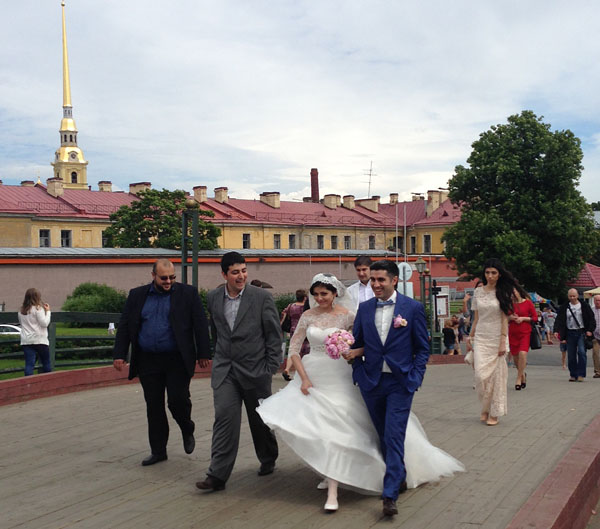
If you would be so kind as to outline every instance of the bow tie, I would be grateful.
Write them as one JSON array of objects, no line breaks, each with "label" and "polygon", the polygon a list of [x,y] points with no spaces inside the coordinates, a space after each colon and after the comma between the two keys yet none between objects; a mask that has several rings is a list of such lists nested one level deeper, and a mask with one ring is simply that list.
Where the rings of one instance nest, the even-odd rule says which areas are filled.
[{"label": "bow tie", "polygon": [[392,305],[394,305],[394,301],[390,299],[389,299],[385,301],[377,301],[377,307],[382,307]]}]

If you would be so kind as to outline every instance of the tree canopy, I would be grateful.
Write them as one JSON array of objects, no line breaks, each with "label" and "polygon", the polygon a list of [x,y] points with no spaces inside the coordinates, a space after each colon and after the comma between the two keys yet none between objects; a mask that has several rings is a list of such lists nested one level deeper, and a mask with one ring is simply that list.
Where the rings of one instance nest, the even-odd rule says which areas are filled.
[{"label": "tree canopy", "polygon": [[[110,219],[113,223],[104,233],[108,247],[148,248],[159,248],[180,249],[182,238],[182,214],[187,196],[186,191],[179,190],[171,191],[164,189],[162,191],[154,190],[147,190],[139,193],[140,200],[134,202],[128,206],[123,206],[115,213],[111,214]],[[200,249],[213,249],[218,248],[217,239],[221,232],[219,228],[201,217],[213,217],[214,213],[210,211],[199,210],[200,219],[198,228]]]},{"label": "tree canopy", "polygon": [[446,246],[446,256],[454,259],[459,273],[472,277],[480,277],[484,260],[490,257],[498,257],[527,289],[534,290],[547,297],[555,297],[565,292],[567,281],[577,277],[585,262],[594,252],[599,243],[590,207],[577,189],[582,169],[582,152],[579,139],[569,130],[554,131],[531,111],[524,111],[519,115],[509,116],[507,124],[499,124],[482,133],[472,145],[473,150],[467,161],[468,167],[458,165],[449,183],[449,196],[452,202],[462,207],[461,220],[448,229],[443,236]]}]

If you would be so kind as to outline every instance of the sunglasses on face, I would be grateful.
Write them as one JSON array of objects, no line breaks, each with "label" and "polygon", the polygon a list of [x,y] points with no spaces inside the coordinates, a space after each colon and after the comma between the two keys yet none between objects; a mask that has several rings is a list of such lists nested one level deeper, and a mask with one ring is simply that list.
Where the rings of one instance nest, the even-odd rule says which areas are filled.
[{"label": "sunglasses on face", "polygon": [[162,276],[158,276],[158,277],[161,281],[165,281],[169,280],[171,281],[175,281],[176,277],[176,275],[166,275]]}]

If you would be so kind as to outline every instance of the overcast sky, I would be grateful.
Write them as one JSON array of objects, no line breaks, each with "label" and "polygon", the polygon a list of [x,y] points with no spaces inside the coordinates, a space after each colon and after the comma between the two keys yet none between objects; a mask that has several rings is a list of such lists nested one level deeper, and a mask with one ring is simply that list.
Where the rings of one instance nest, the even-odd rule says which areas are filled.
[{"label": "overcast sky", "polygon": [[[310,194],[310,168],[319,168],[321,193],[353,194],[358,198],[368,196],[368,168],[374,164],[370,192],[385,197],[392,191],[409,200],[410,194],[446,186],[456,164],[465,164],[473,141],[485,130],[528,108],[557,130],[569,129],[582,140],[585,168],[579,189],[590,202],[600,200],[600,82],[599,1],[385,0],[304,1],[200,0],[66,0],[66,9],[73,112],[79,132],[79,144],[88,162],[88,182],[96,190],[98,180],[111,180],[116,188],[127,189],[130,182],[151,181],[154,188],[191,190],[193,186],[228,187],[230,196],[255,199],[262,191],[281,191],[282,198],[296,199]],[[4,5],[0,52],[0,177],[5,184],[52,176],[51,160],[60,140],[58,132],[62,110],[61,0],[21,0]]]}]

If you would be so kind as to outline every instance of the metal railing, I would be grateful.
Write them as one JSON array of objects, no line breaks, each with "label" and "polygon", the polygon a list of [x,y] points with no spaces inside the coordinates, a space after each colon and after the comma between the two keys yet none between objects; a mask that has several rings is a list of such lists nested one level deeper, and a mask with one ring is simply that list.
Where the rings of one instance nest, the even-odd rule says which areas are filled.
[{"label": "metal railing", "polygon": [[[117,323],[120,317],[120,313],[59,312],[53,312],[48,331],[49,346],[52,369],[66,367],[83,367],[95,365],[107,365],[112,364],[112,359],[96,359],[84,358],[92,353],[97,353],[105,351],[108,358],[112,357],[114,335],[106,333],[101,335],[101,328],[98,329],[99,335],[61,335],[57,337],[56,328],[57,323],[101,324]],[[57,341],[77,343],[83,341],[106,341],[107,345],[98,345],[94,346],[57,348]],[[0,324],[18,324],[18,312],[0,312]],[[23,359],[23,351],[17,352],[0,354],[0,360],[7,359]],[[0,369],[0,374],[19,372],[24,370],[24,366]],[[20,338],[16,337],[12,339],[1,339],[0,345],[20,344]],[[62,355],[74,355],[75,359],[59,360]],[[36,368],[41,367],[36,364]]]}]

